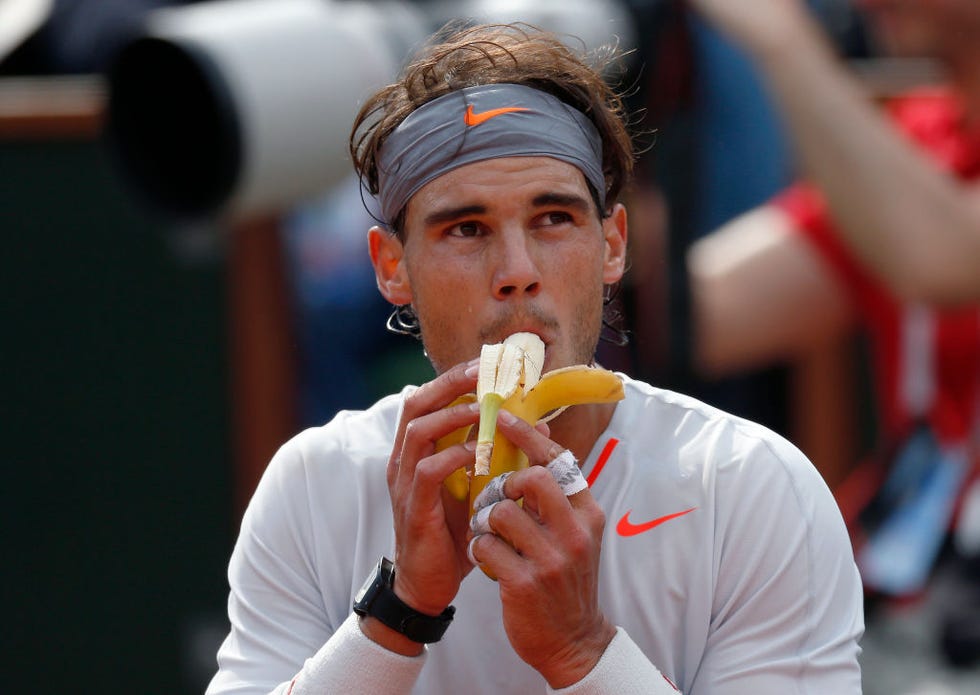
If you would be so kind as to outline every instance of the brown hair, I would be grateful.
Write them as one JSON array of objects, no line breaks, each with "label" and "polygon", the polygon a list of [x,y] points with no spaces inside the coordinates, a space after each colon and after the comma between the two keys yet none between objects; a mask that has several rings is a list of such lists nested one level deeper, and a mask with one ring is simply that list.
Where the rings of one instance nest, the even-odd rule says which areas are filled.
[{"label": "brown hair", "polygon": [[[435,35],[431,41],[403,71],[398,81],[381,89],[364,104],[355,119],[350,138],[350,151],[355,170],[370,193],[378,194],[378,159],[381,148],[392,131],[413,111],[428,102],[452,91],[476,85],[503,83],[523,84],[551,94],[585,114],[598,129],[603,145],[603,171],[606,185],[605,198],[609,207],[615,202],[632,175],[634,156],[633,144],[625,123],[625,111],[620,97],[603,77],[603,71],[613,65],[617,57],[611,50],[591,67],[556,35],[525,24],[481,25],[465,28],[449,25]],[[402,233],[403,210],[391,231]]]}]

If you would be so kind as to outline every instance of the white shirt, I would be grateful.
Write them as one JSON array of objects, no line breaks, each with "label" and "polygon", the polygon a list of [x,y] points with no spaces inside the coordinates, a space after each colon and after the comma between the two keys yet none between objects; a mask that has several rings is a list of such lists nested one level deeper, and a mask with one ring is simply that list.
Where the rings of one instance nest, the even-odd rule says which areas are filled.
[{"label": "white shirt", "polygon": [[[766,693],[861,693],[858,641],[863,632],[862,588],[840,512],[820,475],[796,448],[769,430],[691,399],[624,377],[626,395],[582,467],[607,521],[602,545],[599,601],[604,614],[619,627],[618,650],[637,648],[662,674],[688,695]],[[331,650],[318,653],[350,616],[353,597],[382,554],[393,557],[394,539],[385,468],[406,389],[402,394],[386,397],[366,411],[341,413],[327,425],[301,433],[281,448],[265,473],[245,515],[229,569],[231,631],[218,653],[219,668],[208,693],[285,693],[308,659],[307,674],[318,669]],[[455,600],[456,616],[443,641],[429,646],[425,658],[417,662],[416,693],[546,693],[546,681],[514,654],[503,629],[497,585],[476,570],[466,577]]]}]

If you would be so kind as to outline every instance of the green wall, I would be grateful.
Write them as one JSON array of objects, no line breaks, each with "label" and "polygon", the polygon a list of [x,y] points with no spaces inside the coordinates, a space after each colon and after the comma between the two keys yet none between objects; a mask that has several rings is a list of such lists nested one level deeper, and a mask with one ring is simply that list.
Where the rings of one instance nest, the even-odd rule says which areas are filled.
[{"label": "green wall", "polygon": [[0,526],[3,538],[3,617],[4,692],[76,693],[109,692],[200,693],[213,668],[215,641],[225,629],[226,565],[233,539],[225,335],[224,261],[211,229],[181,230],[148,216],[123,191],[98,143],[0,141],[0,326]]}]

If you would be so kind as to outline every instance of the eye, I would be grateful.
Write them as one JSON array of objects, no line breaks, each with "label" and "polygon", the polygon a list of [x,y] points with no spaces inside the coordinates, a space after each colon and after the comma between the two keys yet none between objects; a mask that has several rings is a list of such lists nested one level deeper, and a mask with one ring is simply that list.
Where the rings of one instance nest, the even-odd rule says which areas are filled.
[{"label": "eye", "polygon": [[544,226],[555,226],[569,223],[573,221],[572,215],[563,211],[549,211],[540,217],[540,223]]},{"label": "eye", "polygon": [[482,230],[478,222],[472,221],[466,221],[455,225],[449,228],[448,235],[451,236],[469,238],[478,236],[482,234]]}]

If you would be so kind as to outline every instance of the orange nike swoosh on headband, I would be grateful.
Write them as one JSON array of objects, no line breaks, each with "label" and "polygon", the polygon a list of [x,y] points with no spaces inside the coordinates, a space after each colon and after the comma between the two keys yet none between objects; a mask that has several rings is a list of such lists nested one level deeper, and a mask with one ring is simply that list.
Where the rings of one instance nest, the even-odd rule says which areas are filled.
[{"label": "orange nike swoosh on headband", "polygon": [[617,533],[622,536],[627,537],[636,535],[652,529],[670,520],[687,514],[698,509],[696,507],[663,516],[641,524],[634,524],[629,521],[629,516],[632,510],[628,511],[619,521],[616,528]]},{"label": "orange nike swoosh on headband", "polygon": [[523,111],[528,111],[529,109],[522,107],[502,107],[485,111],[478,114],[474,112],[472,105],[469,105],[465,113],[464,120],[467,126],[476,126],[504,113]]}]

